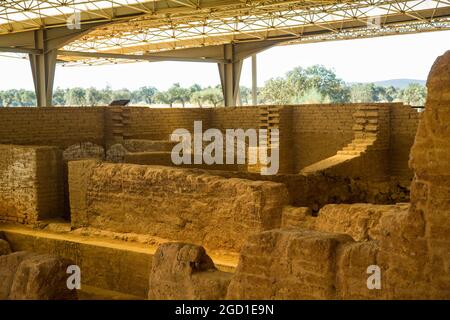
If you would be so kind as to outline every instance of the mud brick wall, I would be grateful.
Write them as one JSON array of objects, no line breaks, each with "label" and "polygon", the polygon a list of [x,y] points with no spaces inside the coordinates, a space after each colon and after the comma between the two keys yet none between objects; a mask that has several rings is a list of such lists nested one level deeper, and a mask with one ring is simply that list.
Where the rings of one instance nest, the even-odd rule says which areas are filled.
[{"label": "mud brick wall", "polygon": [[321,209],[316,217],[311,219],[311,225],[314,230],[326,232],[343,233],[349,235],[356,241],[363,241],[380,240],[382,232],[380,228],[380,223],[381,216],[392,212],[396,213],[408,211],[409,205],[404,203],[395,205],[376,205],[364,203],[358,203],[356,204],[330,204],[326,205]]},{"label": "mud brick wall", "polygon": [[295,172],[299,172],[302,168],[326,158],[333,156],[339,150],[347,144],[353,139],[353,134],[352,127],[354,123],[353,114],[356,109],[356,105],[304,105],[293,107],[292,117],[293,121],[292,135],[294,143],[293,147],[294,151],[294,168]]},{"label": "mud brick wall", "polygon": [[122,132],[123,139],[139,139],[162,140],[169,140],[173,131],[179,128],[186,129],[193,133],[195,121],[202,121],[203,132],[210,128],[215,128],[221,130],[225,134],[225,129],[232,129],[236,128],[247,129],[251,128],[258,129],[258,108],[254,107],[228,108],[191,108],[187,109],[181,108],[163,108],[165,109],[130,107],[123,108],[107,108],[105,114],[105,135],[108,146],[114,143],[120,142],[117,136],[118,131]]},{"label": "mud brick wall", "polygon": [[338,248],[353,241],[349,236],[341,234],[325,233],[304,229],[292,228],[294,229],[278,229],[267,231],[251,236],[241,251],[239,264],[228,288],[227,299],[272,299],[276,300],[293,299],[338,299],[335,285],[336,271],[336,252]]},{"label": "mud brick wall", "polygon": [[413,145],[417,130],[419,121],[422,114],[412,107],[400,104],[395,104],[391,106],[390,113],[391,130],[390,141],[390,175],[395,176],[409,180],[413,178],[413,171],[408,167],[409,153],[412,146]]},{"label": "mud brick wall", "polygon": [[284,106],[280,108],[279,115],[279,122],[278,126],[280,134],[279,137],[279,143],[280,151],[279,149],[280,164],[279,173],[295,173],[295,149],[293,146],[295,142],[295,138],[293,134],[293,127],[294,123],[293,118],[293,109],[289,106]]},{"label": "mud brick wall", "polygon": [[203,121],[203,128],[209,128],[210,124],[210,114],[208,109],[194,108],[156,108],[134,107],[126,107],[129,111],[129,119],[125,131],[128,138],[139,139],[168,140],[173,131],[179,128],[184,128],[193,133],[194,121]]},{"label": "mud brick wall", "polygon": [[[258,107],[248,107],[232,108],[168,108],[160,109],[140,107],[94,107],[11,108],[0,108],[0,143],[26,145],[55,145],[64,149],[79,143],[88,142],[107,147],[124,139],[139,139],[168,140],[171,133],[178,128],[186,128],[192,132],[194,121],[199,120],[203,121],[203,129],[216,128],[222,130],[236,128],[248,129],[253,128],[258,129],[260,122]],[[280,108],[280,132],[281,144],[288,147],[280,149],[281,173],[296,173],[306,166],[331,156],[351,141],[353,137],[352,127],[355,123],[353,115],[359,104],[349,104],[347,105],[315,105],[287,106]],[[412,108],[398,104],[379,104],[387,107],[390,114],[391,126],[389,157],[388,161],[391,175],[411,179],[411,172],[407,167],[408,154],[414,138],[419,116]]]},{"label": "mud brick wall", "polygon": [[125,164],[114,164],[102,163],[91,160],[69,162],[69,181],[72,224],[76,227],[88,226],[118,232],[129,232],[152,235],[172,240],[184,241],[202,245],[210,249],[225,249],[238,251],[249,234],[281,226],[281,209],[288,201],[286,186],[278,183],[237,179],[228,179],[216,176],[184,171],[176,168]]},{"label": "mud brick wall", "polygon": [[32,224],[39,220],[54,217],[62,216],[62,189],[61,187],[62,179],[61,175],[62,171],[61,153],[59,149],[54,147],[17,146],[11,145],[0,145],[0,221],[25,223],[26,224]]},{"label": "mud brick wall", "polygon": [[227,129],[239,128],[242,129],[259,129],[259,114],[258,107],[246,106],[248,107],[224,108],[218,108],[210,109],[211,115],[211,127],[219,129],[223,131]]},{"label": "mud brick wall", "polygon": [[64,148],[77,143],[87,141],[98,144],[103,144],[103,108],[92,107],[86,108],[78,107],[22,108],[17,107],[13,108],[0,108],[0,143],[5,144],[32,145],[52,145]]},{"label": "mud brick wall", "polygon": [[[339,175],[354,177],[363,177],[371,179],[387,179],[389,171],[390,124],[390,105],[383,104],[365,105],[358,105],[356,111],[353,115],[355,122],[353,127],[354,135],[354,140],[347,146],[358,150],[358,146],[363,146],[363,150],[359,156],[349,161],[347,161],[331,169],[330,171]],[[343,150],[344,154],[348,151]]]},{"label": "mud brick wall", "polygon": [[415,173],[411,188],[411,206],[409,212],[402,215],[393,215],[383,220],[382,224],[386,230],[386,238],[381,242],[382,262],[389,266],[386,276],[392,283],[389,288],[402,298],[414,298],[412,292],[419,293],[421,298],[444,299],[450,299],[450,167],[450,50],[438,58],[431,69],[427,82],[428,94],[424,112],[421,118],[413,147],[411,151],[410,164]]}]

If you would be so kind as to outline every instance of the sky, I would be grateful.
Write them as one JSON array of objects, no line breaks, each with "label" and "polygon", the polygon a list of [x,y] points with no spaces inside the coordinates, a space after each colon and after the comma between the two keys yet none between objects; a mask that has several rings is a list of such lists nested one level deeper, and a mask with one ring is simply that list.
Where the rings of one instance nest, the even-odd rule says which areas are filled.
[{"label": "sky", "polygon": [[[288,71],[298,66],[306,67],[311,65],[318,64],[334,69],[338,76],[346,82],[369,82],[403,78],[425,80],[432,65],[436,58],[450,48],[450,30],[410,35],[390,36],[377,38],[339,41],[274,47],[258,54],[258,85],[262,87],[263,83],[273,77],[283,76]],[[133,90],[143,86],[154,86],[163,91],[177,82],[186,87],[196,83],[202,86],[215,85],[220,83],[217,65],[208,63],[180,62],[142,62],[140,63],[87,67],[67,67],[57,66],[55,81],[55,88],[90,87],[104,88],[108,85],[115,89],[127,88]],[[33,86],[28,60],[23,59],[13,59],[0,56],[0,90],[22,88],[32,90]],[[244,63],[240,84],[251,87],[251,62],[248,58]]]}]

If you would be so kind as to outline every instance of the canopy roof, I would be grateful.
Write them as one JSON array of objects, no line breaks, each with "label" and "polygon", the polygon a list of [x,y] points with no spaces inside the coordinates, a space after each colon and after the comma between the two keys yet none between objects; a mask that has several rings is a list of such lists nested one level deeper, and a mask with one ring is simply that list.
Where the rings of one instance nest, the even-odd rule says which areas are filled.
[{"label": "canopy roof", "polygon": [[132,55],[151,53],[175,49],[201,47],[221,44],[271,40],[276,39],[288,44],[369,37],[394,34],[414,33],[450,29],[450,0],[373,0],[357,1],[315,0],[291,1],[269,0],[166,0],[141,1],[137,0],[112,0],[90,1],[78,0],[26,1],[0,0],[0,43],[2,34],[9,34],[44,28],[49,29],[66,25],[76,28],[78,24],[85,25],[102,22],[106,23],[95,28],[63,47],[58,60],[73,63],[111,63],[117,59],[109,57],[87,57],[75,52],[89,52]]}]

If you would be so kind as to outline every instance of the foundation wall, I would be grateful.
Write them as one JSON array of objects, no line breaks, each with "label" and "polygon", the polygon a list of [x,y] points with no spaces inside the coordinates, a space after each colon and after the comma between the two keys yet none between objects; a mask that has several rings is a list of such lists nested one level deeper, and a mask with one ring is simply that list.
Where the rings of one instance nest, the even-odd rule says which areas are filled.
[{"label": "foundation wall", "polygon": [[110,164],[93,161],[69,161],[69,185],[72,223],[74,227],[91,227],[118,232],[130,232],[157,236],[162,238],[200,244],[210,249],[224,249],[238,251],[249,234],[274,228],[280,225],[282,208],[288,201],[287,191],[284,185],[277,183],[236,179],[228,179],[211,175],[194,173],[168,167],[145,166],[126,164]]},{"label": "foundation wall", "polygon": [[58,148],[52,147],[20,146],[8,145],[0,145],[0,221],[7,222],[16,222],[28,224],[32,224],[39,220],[54,217],[62,216],[62,201],[61,154]]}]

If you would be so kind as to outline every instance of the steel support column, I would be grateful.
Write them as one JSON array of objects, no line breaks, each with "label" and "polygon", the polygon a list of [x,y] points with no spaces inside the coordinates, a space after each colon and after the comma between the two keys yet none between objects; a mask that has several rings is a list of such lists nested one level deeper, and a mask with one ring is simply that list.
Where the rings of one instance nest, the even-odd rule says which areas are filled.
[{"label": "steel support column", "polygon": [[77,38],[83,35],[92,29],[110,23],[108,22],[99,22],[81,25],[79,28],[70,28],[67,26],[47,29],[43,28],[40,29],[8,34],[0,36],[0,51],[24,53],[28,53],[36,95],[37,103],[38,107],[52,106],[52,99],[53,87],[58,51],[58,49]]},{"label": "steel support column", "polygon": [[257,98],[257,56],[255,53],[253,56],[252,54],[252,104],[254,105],[258,105]]},{"label": "steel support column", "polygon": [[43,29],[35,31],[35,48],[42,51],[42,54],[37,55],[33,54],[29,54],[29,58],[36,95],[37,107],[48,107],[52,105],[53,88],[56,64],[57,53],[56,49],[50,50],[49,51],[46,45],[45,36],[46,30]]},{"label": "steel support column", "polygon": [[239,98],[239,86],[242,67],[243,59],[235,60],[235,49],[234,44],[227,44],[223,46],[225,63],[218,63],[219,71],[222,87],[224,98],[224,104],[226,107],[231,106],[236,106]]}]

